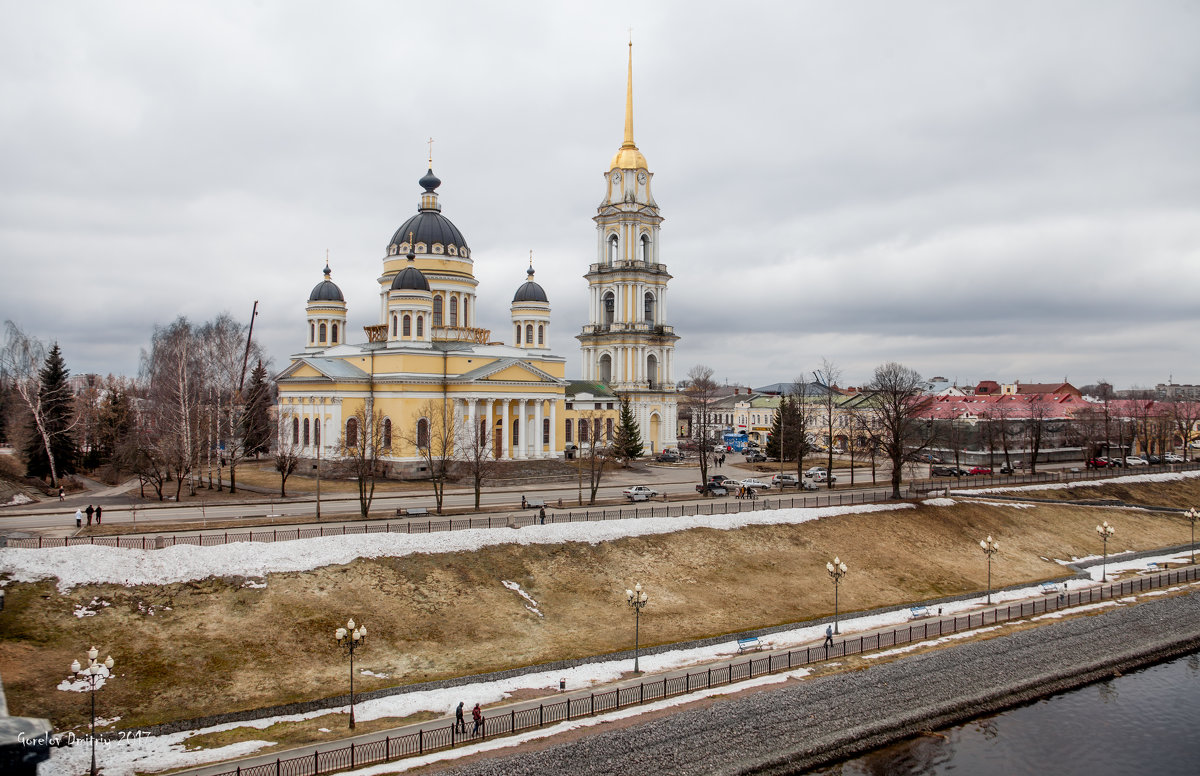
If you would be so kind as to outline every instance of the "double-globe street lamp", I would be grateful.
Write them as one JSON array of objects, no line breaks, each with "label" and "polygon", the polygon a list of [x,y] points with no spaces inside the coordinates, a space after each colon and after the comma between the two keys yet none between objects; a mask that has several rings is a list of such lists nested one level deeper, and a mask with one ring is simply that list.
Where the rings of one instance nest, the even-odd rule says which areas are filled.
[{"label": "double-globe street lamp", "polygon": [[1107,552],[1107,541],[1115,534],[1115,529],[1105,521],[1101,525],[1097,525],[1095,530],[1102,540],[1103,544],[1102,582],[1107,581],[1106,574]]},{"label": "double-globe street lamp", "polygon": [[827,562],[826,569],[834,584],[835,592],[835,612],[833,626],[833,634],[840,634],[838,626],[838,591],[840,583],[840,579],[846,574],[848,569],[845,563],[835,556],[832,562]]},{"label": "double-globe street lamp", "polygon": [[356,627],[354,620],[350,618],[345,627],[338,627],[335,632],[335,639],[340,647],[350,656],[350,707],[349,728],[354,729],[355,725],[353,680],[354,676],[354,653],[356,649],[364,645],[367,635],[366,625]]},{"label": "double-globe street lamp", "polygon": [[103,663],[97,661],[99,650],[94,646],[87,652],[88,662],[85,668],[78,660],[73,661],[70,667],[71,672],[85,681],[88,685],[91,698],[91,719],[90,723],[91,757],[91,776],[95,776],[96,772],[95,743],[95,692],[111,674],[114,662],[110,654]]},{"label": "double-globe street lamp", "polygon": [[986,539],[980,541],[980,547],[987,557],[987,605],[991,605],[992,601],[991,596],[991,576],[992,556],[999,551],[999,544],[989,535]]},{"label": "double-globe street lamp", "polygon": [[629,605],[635,612],[635,657],[634,674],[640,674],[639,665],[640,627],[640,612],[646,605],[648,601],[647,593],[643,590],[641,584],[637,582],[633,590],[626,590],[627,600]]},{"label": "double-globe street lamp", "polygon": [[1184,512],[1184,517],[1191,523],[1191,564],[1195,565],[1195,524],[1200,516],[1200,512],[1196,508],[1192,508]]}]

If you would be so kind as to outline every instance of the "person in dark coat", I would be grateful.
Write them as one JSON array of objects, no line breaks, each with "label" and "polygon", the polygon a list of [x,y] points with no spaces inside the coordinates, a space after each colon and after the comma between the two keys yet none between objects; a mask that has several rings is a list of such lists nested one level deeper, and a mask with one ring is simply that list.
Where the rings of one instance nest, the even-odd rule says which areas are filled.
[{"label": "person in dark coat", "polygon": [[460,732],[465,733],[464,706],[464,702],[460,701],[455,711],[455,725],[459,733]]},{"label": "person in dark coat", "polygon": [[58,489],[58,494],[60,502],[65,500],[65,491],[64,487],[60,485]]},{"label": "person in dark coat", "polygon": [[93,506],[89,504],[85,510],[87,521],[87,525],[90,526],[92,525],[93,515],[95,510]]},{"label": "person in dark coat", "polygon": [[102,510],[102,506],[97,505],[95,513],[96,523],[99,526],[101,522]]},{"label": "person in dark coat", "polygon": [[546,513],[543,505],[539,510],[539,517],[541,525],[545,525],[546,519]]},{"label": "person in dark coat", "polygon": [[478,734],[483,724],[483,717],[480,706],[477,702],[473,707],[472,714],[474,726],[472,733],[472,737]]}]

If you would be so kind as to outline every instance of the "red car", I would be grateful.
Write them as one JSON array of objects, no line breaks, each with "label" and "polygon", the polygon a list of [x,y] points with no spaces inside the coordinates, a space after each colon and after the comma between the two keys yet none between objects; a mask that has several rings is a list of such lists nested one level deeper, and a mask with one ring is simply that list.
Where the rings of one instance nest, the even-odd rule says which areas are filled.
[{"label": "red car", "polygon": [[993,473],[991,467],[977,466],[970,469],[969,472],[970,475],[988,475]]},{"label": "red car", "polygon": [[1103,468],[1108,466],[1108,461],[1101,458],[1092,458],[1085,461],[1088,468]]}]

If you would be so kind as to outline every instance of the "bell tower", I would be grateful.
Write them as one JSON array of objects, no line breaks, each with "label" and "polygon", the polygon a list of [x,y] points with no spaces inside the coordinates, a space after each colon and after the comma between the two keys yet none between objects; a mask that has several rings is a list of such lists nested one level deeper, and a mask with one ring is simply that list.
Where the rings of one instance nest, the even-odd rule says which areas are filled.
[{"label": "bell tower", "polygon": [[662,258],[659,239],[662,217],[651,192],[652,172],[634,140],[633,123],[632,46],[630,42],[623,141],[605,174],[605,194],[593,219],[597,226],[596,260],[584,276],[589,282],[589,321],[577,338],[581,342],[583,379],[606,383],[618,394],[629,399],[649,453],[674,446],[676,440],[677,398],[673,376],[674,344],[679,338],[667,321],[667,285],[671,277]]}]

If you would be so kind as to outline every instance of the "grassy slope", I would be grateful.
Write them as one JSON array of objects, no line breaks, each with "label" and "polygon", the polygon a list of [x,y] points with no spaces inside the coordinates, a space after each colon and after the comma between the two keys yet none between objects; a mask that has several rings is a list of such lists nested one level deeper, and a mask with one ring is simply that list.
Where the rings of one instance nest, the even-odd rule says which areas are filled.
[{"label": "grassy slope", "polygon": [[[1180,517],[1049,504],[1031,509],[963,503],[953,507],[930,507],[825,519],[797,526],[761,526],[729,531],[703,529],[597,545],[501,546],[476,552],[370,560],[298,574],[272,575],[266,589],[244,588],[237,578],[148,587],[85,586],[60,596],[51,583],[8,585],[8,606],[0,620],[0,666],[12,713],[48,717],[63,728],[86,724],[86,695],[55,691],[69,664],[93,643],[117,660],[119,678],[100,691],[101,716],[122,716],[122,727],[345,693],[348,665],[333,645],[332,631],[349,616],[367,624],[372,636],[356,665],[394,678],[356,677],[356,688],[366,689],[628,649],[632,627],[622,591],[641,580],[652,598],[642,621],[642,643],[666,643],[814,618],[830,613],[833,596],[823,564],[836,553],[851,567],[840,592],[843,612],[983,589],[987,572],[977,541],[989,533],[1004,544],[993,568],[995,586],[1062,576],[1064,570],[1051,560],[1098,553],[1093,527],[1101,515],[1118,529],[1109,550],[1146,549],[1187,541],[1188,524]],[[515,580],[540,603],[541,619],[499,581]],[[94,617],[76,618],[73,609],[97,597],[113,603]],[[1155,501],[1154,485],[1130,496],[1146,504]]]}]

